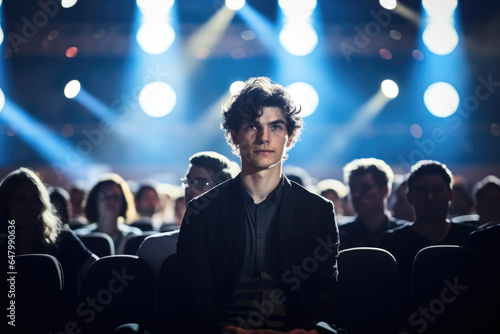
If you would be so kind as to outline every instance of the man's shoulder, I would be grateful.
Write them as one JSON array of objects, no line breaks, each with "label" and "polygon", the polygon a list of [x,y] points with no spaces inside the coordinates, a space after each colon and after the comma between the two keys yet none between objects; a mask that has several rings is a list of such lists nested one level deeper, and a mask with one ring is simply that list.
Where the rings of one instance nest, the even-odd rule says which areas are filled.
[{"label": "man's shoulder", "polygon": [[[297,199],[308,204],[314,204],[327,206],[328,204],[332,204],[332,202],[322,196],[316,194],[299,184],[293,181],[288,180],[288,187],[290,187]],[[287,183],[286,181],[284,187],[287,188]]]}]

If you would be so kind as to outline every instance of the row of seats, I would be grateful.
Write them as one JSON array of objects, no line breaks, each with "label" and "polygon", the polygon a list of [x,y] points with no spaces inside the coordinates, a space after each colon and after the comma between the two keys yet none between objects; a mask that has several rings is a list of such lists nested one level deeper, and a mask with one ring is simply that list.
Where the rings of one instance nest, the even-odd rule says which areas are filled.
[{"label": "row of seats", "polygon": [[[85,235],[78,235],[79,238],[88,249],[99,257],[115,255],[115,248],[114,243],[111,237],[105,233],[97,232],[93,232]],[[127,241],[124,248],[124,254],[135,255],[139,247],[144,239],[149,236],[159,232],[149,231],[151,232],[144,232],[140,235],[133,236],[129,239]]]},{"label": "row of seats", "polygon": [[[372,333],[468,333],[498,333],[498,318],[486,312],[489,307],[498,312],[498,300],[491,300],[496,294],[488,290],[490,286],[483,274],[481,259],[471,248],[457,246],[432,246],[421,250],[415,258],[413,272],[413,306],[416,312],[408,317],[404,312],[399,273],[395,259],[389,252],[376,248],[354,248],[341,251],[338,259],[341,308],[337,323],[351,334]],[[160,332],[154,328],[167,328],[170,320],[168,314],[174,314],[176,306],[172,303],[175,293],[175,254],[165,260],[160,275],[160,285],[155,288],[153,272],[143,260],[131,255],[119,255],[103,257],[92,265],[85,281],[82,301],[71,310],[62,310],[56,303],[63,289],[63,276],[57,260],[47,254],[17,256],[18,278],[18,324],[35,324],[32,320],[41,321],[34,328],[19,333],[48,333],[47,328],[54,333],[112,333],[117,326],[126,323],[137,323],[153,332]]]}]

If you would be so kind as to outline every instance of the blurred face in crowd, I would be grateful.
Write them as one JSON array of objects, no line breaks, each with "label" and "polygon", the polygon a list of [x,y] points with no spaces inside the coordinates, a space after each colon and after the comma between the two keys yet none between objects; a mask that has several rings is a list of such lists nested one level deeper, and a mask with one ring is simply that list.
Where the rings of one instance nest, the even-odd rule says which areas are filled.
[{"label": "blurred face in crowd", "polygon": [[198,166],[194,165],[190,165],[188,172],[183,180],[183,186],[185,189],[185,201],[186,205],[194,198],[208,191],[217,185],[210,171],[205,168]]},{"label": "blurred face in crowd", "polygon": [[350,177],[349,181],[350,195],[353,206],[357,214],[362,217],[379,211],[384,209],[384,201],[388,194],[388,187],[379,188],[376,183],[371,173],[367,173],[361,174],[353,173]]},{"label": "blurred face in crowd", "polygon": [[16,227],[23,228],[32,227],[36,225],[40,220],[43,209],[43,205],[40,199],[37,187],[29,182],[23,182],[12,195],[9,201],[8,206],[11,219],[15,220],[16,224]]},{"label": "blurred face in crowd", "polygon": [[446,219],[450,202],[453,198],[453,190],[448,188],[443,179],[437,175],[424,175],[414,181],[413,189],[412,192],[407,194],[409,203],[413,205],[417,220],[434,221]]},{"label": "blurred face in crowd", "polygon": [[122,193],[120,187],[115,184],[110,185],[106,185],[101,187],[97,197],[99,218],[110,218],[117,219],[119,215],[122,203]]},{"label": "blurred face in crowd", "polygon": [[143,216],[152,217],[157,210],[159,206],[159,199],[158,195],[156,191],[152,189],[147,189],[142,192],[140,197],[137,202],[137,212]]}]

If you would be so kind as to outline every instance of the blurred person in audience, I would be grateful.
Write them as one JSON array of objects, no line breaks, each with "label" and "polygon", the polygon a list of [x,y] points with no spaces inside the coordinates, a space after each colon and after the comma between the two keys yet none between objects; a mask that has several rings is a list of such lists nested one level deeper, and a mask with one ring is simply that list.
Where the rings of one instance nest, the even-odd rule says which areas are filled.
[{"label": "blurred person in audience", "polygon": [[[180,231],[177,249],[177,263],[182,309],[189,314],[180,312],[181,329],[188,333],[190,324],[207,333],[277,333],[284,330],[293,333],[336,333],[332,321],[339,302],[337,283],[336,260],[338,252],[338,233],[332,202],[312,193],[286,177],[282,168],[288,152],[299,138],[302,125],[299,106],[294,103],[284,88],[266,78],[250,78],[238,94],[232,96],[223,109],[223,127],[228,144],[241,159],[242,170],[239,175],[189,202]],[[307,274],[296,271],[309,259],[313,258],[314,252],[317,256],[314,270],[307,270]],[[321,247],[321,241],[328,243],[327,250]]]},{"label": "blurred person in audience", "polygon": [[114,242],[115,250],[115,254],[123,254],[124,248],[127,240],[136,235],[143,234],[139,228],[129,226],[124,222],[128,219],[134,218],[135,212],[133,197],[125,180],[117,174],[111,173],[102,176],[100,180],[95,184],[89,192],[85,202],[85,214],[87,219],[91,224],[75,231],[80,235],[84,235],[94,232],[101,232],[109,235]]},{"label": "blurred person in audience", "polygon": [[175,220],[174,222],[177,226],[181,226],[182,221],[186,208],[185,196],[180,196],[175,200],[174,213]]},{"label": "blurred person in audience", "polygon": [[350,191],[350,198],[356,214],[355,219],[339,226],[340,240],[340,250],[356,247],[376,247],[378,244],[383,233],[388,230],[400,226],[404,223],[393,218],[387,208],[387,199],[390,193],[393,179],[393,171],[384,161],[375,158],[355,159],[343,167],[344,181],[349,187]]},{"label": "blurred person in audience", "polygon": [[70,187],[69,192],[71,209],[70,222],[69,224],[71,229],[76,229],[84,226],[88,224],[88,223],[85,217],[83,205],[84,200],[87,193],[87,189],[86,184],[82,181],[77,181]]},{"label": "blurred person in audience", "polygon": [[340,217],[344,216],[344,199],[347,194],[347,190],[344,184],[338,180],[332,179],[326,179],[317,183],[316,188],[318,193],[322,196],[328,199],[334,203],[334,208],[337,220],[341,218]]},{"label": "blurred person in audience", "polygon": [[473,225],[462,223],[453,223],[447,217],[449,205],[453,198],[454,192],[452,186],[453,177],[451,171],[443,164],[437,161],[423,160],[412,166],[407,182],[408,188],[407,196],[409,203],[414,207],[415,219],[413,223],[386,232],[381,239],[379,247],[387,250],[394,256],[400,270],[406,304],[410,312],[412,266],[415,255],[423,248],[434,245],[464,245],[467,236],[476,229]]},{"label": "blurred person in audience", "polygon": [[7,243],[7,232],[10,221],[15,227],[15,255],[42,253],[52,255],[61,263],[64,274],[64,284],[67,297],[76,302],[80,285],[84,279],[91,264],[97,260],[97,256],[88,250],[72,231],[63,226],[55,211],[50,199],[47,189],[41,180],[35,172],[26,168],[20,168],[5,176],[0,185],[0,242],[3,248]]},{"label": "blurred person in audience", "polygon": [[296,166],[284,166],[283,169],[284,174],[285,174],[290,181],[293,181],[297,183],[305,188],[309,190],[311,190],[313,183],[312,177],[310,175],[306,170],[300,167]]},{"label": "blurred person in audience", "polygon": [[476,204],[476,210],[479,216],[479,224],[483,225],[486,224],[496,224],[500,223],[500,178],[490,175],[475,184],[473,191]]},{"label": "blurred person in audience", "polygon": [[162,219],[159,215],[160,209],[160,198],[154,182],[150,181],[141,184],[135,194],[135,205],[138,216],[138,219],[129,225],[139,228],[143,231],[158,231],[163,223]]},{"label": "blurred person in audience", "polygon": [[[236,163],[231,161],[225,156],[213,151],[203,151],[192,155],[189,159],[189,166],[185,177],[181,179],[182,184],[185,190],[185,195],[178,198],[176,202],[176,217],[180,218],[180,223],[175,225],[175,229],[147,237],[143,242],[137,251],[137,255],[146,261],[153,269],[157,278],[159,274],[163,261],[170,255],[176,252],[176,248],[180,225],[182,221],[187,203],[194,198],[210,190],[219,184],[236,176],[239,172],[239,167]],[[185,203],[178,204],[182,199]]]},{"label": "blurred person in audience", "polygon": [[396,219],[410,221],[414,221],[414,215],[413,208],[408,201],[406,195],[407,191],[407,187],[406,176],[398,174],[394,176],[394,179],[392,188],[392,192],[388,200],[388,206],[392,215]]},{"label": "blurred person in audience", "polygon": [[69,193],[64,189],[60,187],[50,187],[48,188],[50,199],[52,204],[56,210],[58,216],[63,224],[69,227],[70,218],[72,210]]},{"label": "blurred person in audience", "polygon": [[479,218],[475,211],[475,207],[472,192],[472,188],[463,177],[459,176],[454,178],[453,183],[454,197],[450,204],[448,212],[448,218],[455,222],[470,222],[477,221]]}]

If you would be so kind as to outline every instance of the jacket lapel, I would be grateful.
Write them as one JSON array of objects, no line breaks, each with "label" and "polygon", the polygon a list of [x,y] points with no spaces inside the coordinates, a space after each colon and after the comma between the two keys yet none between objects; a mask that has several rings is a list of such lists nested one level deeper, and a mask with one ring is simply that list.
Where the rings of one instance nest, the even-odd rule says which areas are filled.
[{"label": "jacket lapel", "polygon": [[281,259],[282,269],[287,268],[290,266],[289,260],[287,256],[286,247],[288,246],[286,241],[290,239],[290,233],[293,233],[293,226],[294,214],[295,198],[291,183],[284,175],[284,183],[282,191],[282,196],[280,202],[278,223],[279,225],[279,233],[282,252],[281,253]]},{"label": "jacket lapel", "polygon": [[231,181],[231,186],[229,190],[229,205],[230,219],[229,223],[232,231],[232,252],[234,273],[233,282],[235,284],[239,281],[241,274],[245,252],[246,241],[245,222],[245,210],[239,182],[241,182],[239,175]]}]

